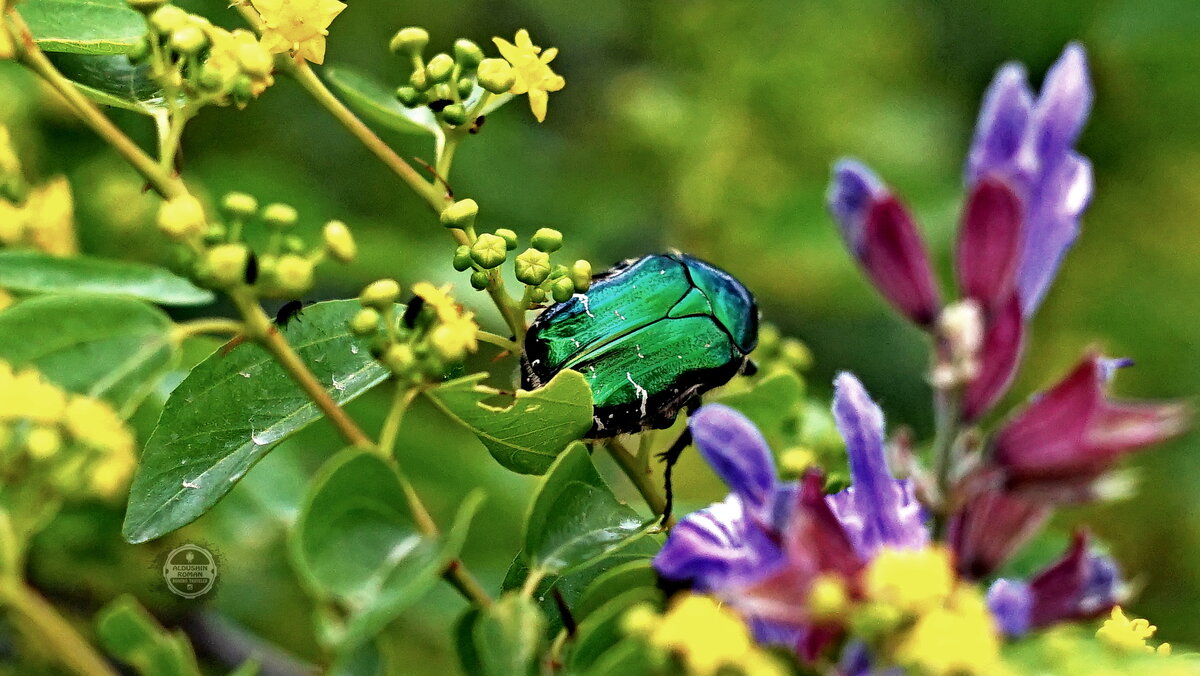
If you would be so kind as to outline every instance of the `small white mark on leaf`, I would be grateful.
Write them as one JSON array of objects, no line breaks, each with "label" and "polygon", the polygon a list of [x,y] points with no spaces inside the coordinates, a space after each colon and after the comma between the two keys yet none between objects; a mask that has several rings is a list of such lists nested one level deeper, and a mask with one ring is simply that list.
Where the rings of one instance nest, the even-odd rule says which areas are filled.
[{"label": "small white mark on leaf", "polygon": [[196,489],[200,488],[200,484],[196,482],[192,481],[184,480],[182,483],[182,487],[190,489]]},{"label": "small white mark on leaf", "polygon": [[239,375],[247,379],[251,377],[251,374],[248,372],[242,371],[244,372],[239,372]]}]

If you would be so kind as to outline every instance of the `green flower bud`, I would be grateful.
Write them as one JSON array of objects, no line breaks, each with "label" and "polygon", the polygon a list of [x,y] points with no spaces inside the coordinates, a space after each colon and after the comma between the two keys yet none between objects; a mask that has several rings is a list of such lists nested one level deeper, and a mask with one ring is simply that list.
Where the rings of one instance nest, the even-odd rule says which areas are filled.
[{"label": "green flower bud", "polygon": [[343,263],[348,263],[354,260],[357,254],[357,246],[348,228],[344,222],[335,220],[327,223],[323,230],[323,238],[326,251],[335,259]]},{"label": "green flower bud", "polygon": [[419,105],[423,100],[423,94],[416,89],[410,86],[402,86],[396,89],[395,95],[401,104],[409,108],[413,108]]},{"label": "green flower bud", "polygon": [[780,359],[793,369],[801,371],[806,370],[811,367],[813,359],[809,348],[802,342],[793,338],[784,338],[780,345]]},{"label": "green flower bud", "polygon": [[455,252],[453,260],[453,265],[454,269],[461,272],[471,268],[473,264],[470,247],[466,245],[460,245]]},{"label": "green flower bud", "polygon": [[505,241],[508,249],[511,250],[515,249],[518,243],[518,237],[514,230],[502,228],[495,231],[495,235],[502,237]]},{"label": "green flower bud", "polygon": [[166,4],[167,0],[127,0],[127,4],[132,8],[144,14],[149,14]]},{"label": "green flower bud", "polygon": [[469,98],[474,89],[474,82],[469,78],[462,78],[457,81],[456,87],[460,98],[465,99]]},{"label": "green flower bud", "polygon": [[577,293],[585,293],[590,287],[592,276],[592,268],[588,261],[580,259],[573,264],[570,271],[570,277]]},{"label": "green flower bud", "polygon": [[418,91],[423,92],[429,89],[432,84],[424,68],[420,68],[413,71],[409,78],[409,85]]},{"label": "green flower bud", "polygon": [[274,276],[280,290],[291,295],[297,295],[308,291],[312,286],[314,279],[314,265],[308,258],[295,254],[287,254],[280,256],[276,264]]},{"label": "green flower bud", "polygon": [[209,225],[203,236],[202,240],[205,244],[210,245],[221,243],[225,241],[227,234],[227,229],[223,224],[217,223]]},{"label": "green flower bud", "polygon": [[150,25],[160,34],[168,34],[188,24],[189,17],[186,11],[172,5],[165,5],[156,10],[150,15],[149,20]]},{"label": "green flower bud", "polygon": [[185,194],[171,199],[163,203],[158,210],[157,223],[159,229],[172,238],[180,239],[199,234],[204,230],[206,220],[201,204],[195,197]]},{"label": "green flower bud", "polygon": [[487,288],[490,283],[490,275],[487,271],[477,270],[470,275],[470,282],[473,288],[481,291]]},{"label": "green flower bud", "polygon": [[473,226],[478,210],[478,204],[472,199],[464,199],[455,202],[442,211],[440,217],[441,222],[446,228],[465,229]]},{"label": "green flower bud", "polygon": [[243,107],[251,102],[254,97],[254,85],[253,81],[249,75],[241,74],[235,80],[231,92],[233,98],[235,102],[239,107]]},{"label": "green flower bud", "polygon": [[417,359],[412,348],[406,344],[401,344],[397,343],[389,346],[384,353],[381,360],[388,369],[397,375],[409,375],[417,364]]},{"label": "green flower bud", "polygon": [[489,58],[481,61],[478,66],[476,76],[479,83],[482,88],[494,94],[501,94],[510,90],[516,81],[516,74],[509,62],[503,59],[495,58]]},{"label": "green flower bud", "polygon": [[173,49],[183,54],[196,54],[208,44],[208,40],[203,31],[199,28],[192,25],[188,25],[171,32],[168,44]]},{"label": "green flower bud", "polygon": [[384,278],[371,283],[362,290],[359,297],[360,302],[363,306],[374,308],[382,312],[390,307],[399,296],[401,291],[400,286],[395,280]]},{"label": "green flower bud", "polygon": [[550,288],[552,296],[556,302],[564,302],[571,298],[575,292],[575,288],[573,283],[569,277],[560,277],[552,282]]},{"label": "green flower bud", "polygon": [[530,299],[535,303],[540,303],[544,302],[547,298],[547,294],[544,288],[539,287],[531,290],[530,295]]},{"label": "green flower bud", "polygon": [[447,54],[443,53],[439,53],[430,59],[426,66],[426,72],[428,77],[434,82],[440,83],[449,79],[455,64],[453,58]]},{"label": "green flower bud", "polygon": [[397,32],[390,42],[389,47],[392,52],[418,56],[422,53],[429,41],[429,34],[425,29],[417,27],[406,27]]},{"label": "green flower bud", "polygon": [[460,38],[454,42],[454,52],[456,61],[465,69],[472,69],[480,63],[484,58],[484,53],[476,43],[468,39]]},{"label": "green flower bud", "polygon": [[361,308],[349,322],[349,327],[352,333],[359,336],[365,336],[373,334],[378,330],[381,316],[379,312],[372,308]]},{"label": "green flower bud", "polygon": [[230,287],[243,281],[249,253],[248,248],[242,244],[232,243],[218,245],[208,250],[205,256],[205,267],[213,283],[220,287]]},{"label": "green flower bud", "polygon": [[307,248],[305,241],[300,236],[291,235],[284,238],[283,246],[284,252],[299,254],[305,252]]},{"label": "green flower bud", "polygon": [[437,106],[443,109],[452,103],[453,95],[453,91],[450,85],[446,83],[441,83],[433,86],[431,96],[431,108],[436,112],[441,112]]},{"label": "green flower bud", "polygon": [[450,104],[445,107],[442,112],[442,118],[448,125],[455,126],[459,126],[463,124],[467,121],[467,113],[464,107],[460,104]]},{"label": "green flower bud", "polygon": [[485,233],[477,237],[471,248],[471,257],[481,268],[488,269],[497,267],[505,261],[508,248],[504,239],[494,234]]},{"label": "green flower bud", "polygon": [[562,233],[557,230],[549,228],[541,228],[535,232],[531,239],[531,243],[534,248],[547,253],[551,253],[561,248],[563,241]]},{"label": "green flower bud", "polygon": [[272,54],[258,43],[240,45],[237,51],[237,59],[243,71],[250,76],[257,78],[263,78],[270,74],[274,65]]},{"label": "green flower bud", "polygon": [[548,278],[552,280],[560,278],[568,275],[569,270],[565,265],[557,264],[553,266]]},{"label": "green flower bud", "polygon": [[223,197],[221,205],[223,211],[228,217],[236,219],[247,219],[252,217],[258,212],[258,203],[256,199],[248,194],[240,192],[230,192]]},{"label": "green flower bud", "polygon": [[525,284],[533,286],[539,285],[546,280],[551,270],[550,257],[544,252],[529,248],[517,256],[514,263],[517,279]]},{"label": "green flower bud", "polygon": [[281,230],[291,228],[298,220],[298,214],[295,208],[289,205],[280,203],[274,203],[266,206],[262,212],[262,217],[267,226]]}]

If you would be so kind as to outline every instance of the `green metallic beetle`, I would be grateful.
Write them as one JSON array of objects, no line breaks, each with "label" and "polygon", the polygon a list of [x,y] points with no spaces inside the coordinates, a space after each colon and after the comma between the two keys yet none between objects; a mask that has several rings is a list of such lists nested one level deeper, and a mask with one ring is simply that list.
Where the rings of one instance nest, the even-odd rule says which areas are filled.
[{"label": "green metallic beetle", "polygon": [[757,342],[759,314],[754,297],[738,280],[714,266],[686,254],[670,253],[628,260],[595,277],[588,291],[551,307],[536,319],[526,335],[522,360],[522,387],[529,390],[543,385],[564,368],[582,372],[593,390],[594,420],[588,438],[607,438],[622,434],[669,427],[681,410],[697,405],[701,394],[754,367],[748,357]]}]

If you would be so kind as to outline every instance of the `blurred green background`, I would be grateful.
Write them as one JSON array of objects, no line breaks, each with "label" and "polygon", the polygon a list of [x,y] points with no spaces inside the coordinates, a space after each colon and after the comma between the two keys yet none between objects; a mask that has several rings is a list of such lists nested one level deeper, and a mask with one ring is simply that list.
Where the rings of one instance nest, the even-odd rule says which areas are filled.
[{"label": "blurred green background", "polygon": [[[527,27],[537,44],[561,48],[554,66],[568,84],[551,98],[547,123],[537,125],[521,100],[501,110],[460,150],[451,182],[457,194],[478,200],[483,228],[559,228],[567,235],[567,256],[589,258],[598,269],[621,258],[677,247],[711,260],[737,275],[760,297],[765,318],[808,343],[816,359],[809,387],[823,397],[836,370],[855,370],[888,412],[891,425],[908,424],[927,437],[931,421],[922,336],[892,315],[843,250],[822,203],[830,162],[842,155],[856,155],[876,168],[912,204],[944,274],[961,198],[961,168],[982,91],[1002,61],[1025,61],[1036,84],[1067,41],[1080,39],[1088,49],[1098,97],[1080,147],[1095,163],[1096,193],[1081,236],[1035,323],[1031,348],[1009,405],[1062,374],[1089,344],[1138,361],[1116,385],[1127,396],[1191,397],[1200,384],[1198,292],[1200,288],[1200,124],[1200,6],[1194,0],[1063,2],[804,2],[479,0],[453,3],[355,0],[332,25],[327,64],[350,63],[396,85],[409,73],[385,47],[394,30],[407,25],[427,26],[439,51],[461,35],[480,42]],[[233,188],[296,205],[312,233],[329,217],[351,223],[364,255],[353,267],[323,266],[312,299],[347,297],[378,276],[454,282],[461,296],[480,301],[449,264],[453,246],[426,208],[292,82],[283,78],[244,111],[210,108],[189,127],[184,143],[185,175],[213,197]],[[119,544],[120,512],[98,504],[78,507],[40,539],[33,575],[54,596],[88,609],[123,589],[189,622],[198,616],[154,589],[153,554],[175,541],[207,542],[221,554],[223,581],[207,607],[306,658],[314,655],[308,604],[287,567],[280,540],[307,476],[338,444],[320,423],[263,461],[216,511],[164,543],[137,548]],[[1143,588],[1132,608],[1158,625],[1163,640],[1200,644],[1200,468],[1192,435],[1136,459],[1142,481],[1138,496],[1113,505],[1072,510],[1058,525],[1086,522],[1107,539],[1128,573]],[[13,126],[34,174],[66,173],[73,181],[84,248],[92,253],[162,261],[164,243],[145,235],[154,204],[132,172],[65,114],[36,103],[29,80],[3,69],[0,115]],[[519,522],[534,482],[497,467],[478,442],[425,407],[406,419],[400,459],[443,522],[469,488],[483,485],[490,497],[464,558],[496,587],[517,547]],[[440,589],[391,630],[411,654],[412,673],[443,673],[457,668],[444,630],[464,605],[450,590]],[[699,506],[725,492],[692,456],[678,475],[685,507]],[[351,407],[371,428],[380,424],[386,395],[379,390]],[[433,158],[423,138],[383,134],[405,157]],[[228,26],[237,22],[223,2],[182,3]],[[120,124],[148,145],[154,136],[145,118],[117,113]],[[143,436],[155,421],[152,407],[139,418]],[[501,326],[493,311],[478,305],[487,323]]]}]

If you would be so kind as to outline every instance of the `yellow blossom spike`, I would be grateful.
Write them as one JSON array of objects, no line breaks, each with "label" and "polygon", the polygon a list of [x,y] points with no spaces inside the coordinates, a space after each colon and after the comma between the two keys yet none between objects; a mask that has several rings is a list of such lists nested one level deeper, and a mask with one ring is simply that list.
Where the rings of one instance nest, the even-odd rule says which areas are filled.
[{"label": "yellow blossom spike", "polygon": [[954,573],[949,553],[940,547],[928,547],[920,550],[882,549],[867,569],[865,580],[866,593],[870,600],[892,605],[902,612],[917,615],[929,608],[940,605],[948,598],[954,587]]},{"label": "yellow blossom spike", "polygon": [[1096,637],[1112,648],[1122,652],[1158,652],[1158,654],[1170,655],[1170,644],[1162,644],[1157,651],[1147,643],[1157,630],[1156,626],[1141,618],[1130,619],[1125,614],[1120,606],[1115,606],[1111,611],[1110,616],[1096,632]]},{"label": "yellow blossom spike", "polygon": [[786,671],[755,644],[748,628],[742,618],[712,597],[687,594],[675,600],[653,630],[649,638],[650,644],[678,655],[687,666],[687,673],[697,676],[713,676],[731,670],[765,676],[782,676]]},{"label": "yellow blossom spike", "polygon": [[919,617],[914,625],[903,636],[895,651],[895,659],[900,664],[919,668],[919,673],[931,676],[945,676],[973,674],[994,674],[1000,662],[1000,639],[993,620],[984,600],[974,587],[962,586],[954,591],[945,606],[932,609]]},{"label": "yellow blossom spike", "polygon": [[329,24],[348,6],[338,0],[249,0],[263,20],[262,43],[271,53],[291,52],[298,57],[318,64],[323,63]]},{"label": "yellow blossom spike", "polygon": [[515,36],[515,44],[494,36],[493,41],[505,59],[512,65],[516,78],[509,92],[515,95],[529,94],[531,110],[539,122],[544,121],[547,111],[548,93],[561,90],[565,85],[565,79],[553,71],[548,64],[558,55],[558,48],[548,48],[543,54],[541,48],[534,45],[526,29],[520,29]]}]

